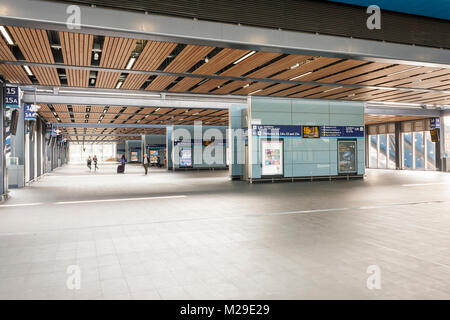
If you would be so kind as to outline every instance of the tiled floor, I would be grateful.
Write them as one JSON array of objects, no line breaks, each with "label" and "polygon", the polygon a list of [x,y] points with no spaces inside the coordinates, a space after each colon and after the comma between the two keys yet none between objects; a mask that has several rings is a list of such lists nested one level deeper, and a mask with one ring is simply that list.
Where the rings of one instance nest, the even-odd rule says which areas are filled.
[{"label": "tiled floor", "polygon": [[[0,207],[0,299],[326,299],[397,299],[450,299],[450,174],[432,172],[369,171],[365,180],[306,182],[249,185],[239,181],[229,181],[226,171],[204,172],[170,172],[154,169],[145,177],[141,167],[127,166],[126,175],[116,175],[114,166],[103,165],[98,173],[90,173],[82,166],[69,166],[59,169],[25,189],[11,191],[12,198]],[[366,285],[369,265],[377,265],[381,271],[381,290],[369,290]],[[67,268],[72,265],[79,266],[81,271],[81,286],[79,290],[69,290]]]}]

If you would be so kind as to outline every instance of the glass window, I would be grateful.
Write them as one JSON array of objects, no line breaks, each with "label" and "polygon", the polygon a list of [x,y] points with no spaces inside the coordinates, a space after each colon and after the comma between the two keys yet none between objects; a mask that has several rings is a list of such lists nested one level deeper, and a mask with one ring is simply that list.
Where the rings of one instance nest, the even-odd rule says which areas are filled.
[{"label": "glass window", "polygon": [[425,131],[426,149],[426,154],[427,158],[426,167],[427,170],[436,170],[436,157],[435,148],[436,150],[435,144],[431,139],[431,135],[429,131]]},{"label": "glass window", "polygon": [[396,159],[395,161],[396,153],[395,149],[396,147],[395,134],[388,134],[388,168],[393,169],[397,168],[396,167]]},{"label": "glass window", "polygon": [[369,168],[378,168],[377,141],[377,135],[370,135],[369,138]]},{"label": "glass window", "polygon": [[387,168],[387,135],[385,134],[380,134],[379,137],[379,144],[378,163],[378,168]]},{"label": "glass window", "polygon": [[412,169],[413,167],[413,148],[412,133],[403,133],[403,167],[406,169]]},{"label": "glass window", "polygon": [[415,169],[424,169],[425,167],[425,150],[423,132],[414,132],[415,155]]}]

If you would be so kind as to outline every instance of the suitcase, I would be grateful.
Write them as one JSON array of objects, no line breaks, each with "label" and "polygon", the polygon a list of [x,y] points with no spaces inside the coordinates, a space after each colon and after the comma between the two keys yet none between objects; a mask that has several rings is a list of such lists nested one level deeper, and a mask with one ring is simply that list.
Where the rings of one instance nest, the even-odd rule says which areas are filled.
[{"label": "suitcase", "polygon": [[124,173],[124,167],[125,169],[124,164],[123,166],[122,164],[118,166],[117,169],[117,173]]}]

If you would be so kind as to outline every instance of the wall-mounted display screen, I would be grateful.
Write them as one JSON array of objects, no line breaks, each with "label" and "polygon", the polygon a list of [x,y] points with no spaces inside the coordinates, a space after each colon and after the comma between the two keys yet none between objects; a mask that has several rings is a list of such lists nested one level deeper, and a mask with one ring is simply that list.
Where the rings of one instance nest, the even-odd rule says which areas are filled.
[{"label": "wall-mounted display screen", "polygon": [[283,140],[276,140],[278,141],[270,140],[261,140],[261,148],[262,170],[262,175],[264,176],[283,175]]},{"label": "wall-mounted display screen", "polygon": [[189,145],[189,147],[181,147],[180,150],[180,161],[179,166],[182,167],[192,167],[192,149]]},{"label": "wall-mounted display screen", "polygon": [[338,141],[338,167],[339,173],[357,173],[356,148],[356,141],[352,141],[346,140],[348,141]]},{"label": "wall-mounted display screen", "polygon": [[305,138],[320,138],[320,127],[318,126],[303,126],[302,129],[302,137]]}]

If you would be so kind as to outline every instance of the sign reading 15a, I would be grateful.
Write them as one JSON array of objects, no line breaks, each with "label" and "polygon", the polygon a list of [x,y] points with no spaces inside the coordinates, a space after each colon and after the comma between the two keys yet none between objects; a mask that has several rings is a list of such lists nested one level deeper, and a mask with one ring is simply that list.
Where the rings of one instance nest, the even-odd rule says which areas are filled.
[{"label": "sign reading 15a", "polygon": [[4,89],[4,103],[6,107],[15,108],[19,108],[20,105],[19,100],[19,88],[15,86],[5,86]]}]

